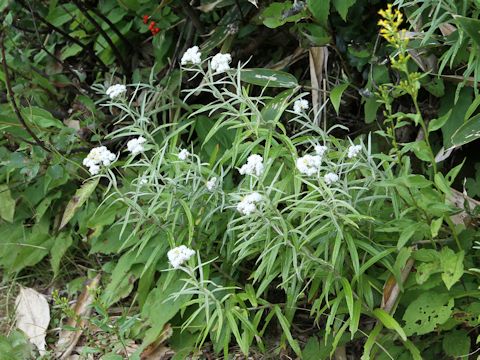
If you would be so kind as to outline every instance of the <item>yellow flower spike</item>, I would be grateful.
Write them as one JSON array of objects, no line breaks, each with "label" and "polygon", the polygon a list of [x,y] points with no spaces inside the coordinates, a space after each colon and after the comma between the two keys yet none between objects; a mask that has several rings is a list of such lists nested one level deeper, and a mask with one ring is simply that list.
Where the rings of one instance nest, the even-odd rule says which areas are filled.
[{"label": "yellow flower spike", "polygon": [[403,22],[403,15],[397,8],[392,12],[393,7],[392,4],[388,4],[387,9],[381,10],[377,13],[383,18],[378,21],[378,25],[381,27],[380,31],[380,35],[388,42],[398,48],[400,43],[403,41],[404,37],[401,36],[399,28]]}]

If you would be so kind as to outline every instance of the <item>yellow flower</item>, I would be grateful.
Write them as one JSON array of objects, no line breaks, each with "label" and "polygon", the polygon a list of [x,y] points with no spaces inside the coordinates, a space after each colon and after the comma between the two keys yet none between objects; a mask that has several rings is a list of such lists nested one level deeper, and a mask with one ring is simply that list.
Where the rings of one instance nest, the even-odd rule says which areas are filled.
[{"label": "yellow flower", "polygon": [[380,31],[380,35],[385,38],[386,41],[398,48],[401,42],[409,41],[403,36],[401,36],[401,30],[399,29],[403,21],[403,14],[397,9],[393,10],[392,4],[388,4],[387,9],[379,11],[379,15],[384,19],[379,20],[377,24],[381,27]]}]

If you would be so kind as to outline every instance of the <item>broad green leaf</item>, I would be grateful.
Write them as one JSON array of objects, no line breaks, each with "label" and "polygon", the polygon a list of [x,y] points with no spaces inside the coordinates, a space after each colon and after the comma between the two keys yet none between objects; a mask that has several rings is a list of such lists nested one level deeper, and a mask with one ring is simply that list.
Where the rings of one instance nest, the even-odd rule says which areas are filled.
[{"label": "broad green leaf", "polygon": [[[176,315],[179,311],[191,298],[192,294],[182,294],[174,298],[172,296],[180,291],[184,287],[183,273],[177,271],[173,273],[163,273],[159,280],[157,287],[151,291],[145,303],[141,313],[143,319],[145,319],[151,327],[146,333],[142,346],[146,346],[155,341],[163,329],[165,324]],[[166,284],[169,277],[173,279]]]},{"label": "broad green leaf", "polygon": [[470,352],[471,340],[468,332],[464,329],[455,330],[446,332],[443,338],[442,346],[445,354],[450,356],[454,358],[463,358],[467,359]]},{"label": "broad green leaf", "polygon": [[322,26],[327,27],[328,23],[328,19],[330,11],[330,0],[307,0],[307,7],[314,17]]},{"label": "broad green leaf", "polygon": [[117,0],[118,3],[125,8],[129,10],[136,11],[138,10],[142,3],[137,0]]},{"label": "broad green leaf", "polygon": [[431,228],[431,230],[432,238],[436,238],[443,222],[443,217],[440,217],[440,218],[432,220],[430,228]]},{"label": "broad green leaf", "polygon": [[297,28],[301,35],[310,42],[312,46],[324,46],[331,43],[331,37],[327,30],[322,26],[316,23],[301,23],[297,24]]},{"label": "broad green leaf", "polygon": [[416,268],[416,273],[415,275],[417,284],[421,285],[427,282],[431,275],[442,272],[439,261],[436,261],[432,262],[426,262],[418,264]]},{"label": "broad green leaf", "polygon": [[4,220],[8,222],[13,222],[14,215],[15,211],[15,201],[12,197],[10,189],[7,184],[0,184],[0,217]]},{"label": "broad green leaf", "polygon": [[65,46],[61,53],[60,58],[62,60],[64,60],[70,57],[74,56],[78,54],[82,51],[82,47],[80,45],[76,44],[70,44],[66,46]]},{"label": "broad green leaf", "polygon": [[344,21],[346,21],[348,13],[349,8],[353,5],[355,4],[356,0],[333,0],[333,5],[336,9]]},{"label": "broad green leaf", "polygon": [[463,263],[464,257],[464,251],[460,251],[459,253],[455,253],[451,248],[444,247],[440,253],[439,253],[442,272],[442,279],[446,286],[449,290],[456,282],[460,280],[464,272],[464,267]]},{"label": "broad green leaf", "polygon": [[457,146],[457,147],[473,141],[480,138],[480,114],[476,114],[478,115],[474,116],[469,120],[458,128],[451,137],[451,141],[453,145]]},{"label": "broad green leaf", "polygon": [[7,8],[9,1],[10,0],[0,0],[0,12],[1,12],[5,9]]},{"label": "broad green leaf", "polygon": [[461,89],[458,95],[458,99],[456,99],[455,87],[447,87],[445,96],[440,99],[440,104],[439,115],[442,116],[450,111],[450,115],[445,123],[441,128],[443,139],[443,144],[446,150],[447,149],[453,146],[452,141],[452,136],[464,123],[464,118],[473,101],[474,97],[473,90],[465,87]]},{"label": "broad green leaf", "polygon": [[77,190],[75,194],[69,202],[66,207],[61,221],[59,229],[61,229],[66,226],[67,223],[71,220],[74,215],[81,207],[86,201],[94,191],[97,186],[99,182],[99,178],[97,177],[86,182],[82,185],[80,189]]},{"label": "broad green leaf", "polygon": [[374,316],[387,328],[393,330],[395,330],[402,339],[404,342],[407,338],[406,335],[403,329],[397,321],[388,313],[384,310],[380,308],[378,308],[373,311]]},{"label": "broad green leaf", "polygon": [[[480,20],[478,19],[469,18],[461,16],[454,16],[454,18],[456,22],[469,36],[477,46],[480,47]],[[478,47],[477,49],[478,52]]]},{"label": "broad green leaf", "polygon": [[303,18],[307,15],[303,10],[299,12],[293,11],[293,5],[291,1],[286,1],[284,2],[273,2],[261,13],[260,17],[263,21],[264,25],[270,28],[276,28],[289,22],[295,22]]},{"label": "broad green leaf", "polygon": [[269,87],[292,88],[298,86],[298,81],[294,76],[290,74],[285,72],[259,68],[254,68],[252,69],[247,69],[241,70],[240,76],[242,81],[248,83],[265,87]]},{"label": "broad green leaf", "polygon": [[61,259],[70,246],[72,245],[73,241],[71,234],[63,232],[58,235],[57,236],[53,245],[50,251],[51,255],[51,264],[54,274],[55,278],[58,274]]},{"label": "broad green leaf", "polygon": [[347,83],[345,83],[343,84],[338,85],[331,90],[330,95],[330,99],[335,110],[338,116],[340,104],[343,93],[348,87],[350,85]]},{"label": "broad green leaf", "polygon": [[319,354],[321,350],[321,347],[317,337],[313,336],[309,337],[302,352],[303,358],[303,360],[318,360],[319,358]]},{"label": "broad green leaf", "polygon": [[368,125],[369,124],[375,121],[377,117],[377,112],[380,106],[380,104],[375,97],[371,97],[373,98],[368,98],[365,102],[364,107],[365,121]]},{"label": "broad green leaf", "polygon": [[438,325],[445,323],[451,316],[454,304],[454,300],[444,293],[424,292],[409,304],[403,316],[405,323],[404,330],[406,335],[410,336],[414,334],[423,335],[434,331]]},{"label": "broad green leaf", "polygon": [[57,119],[48,111],[36,106],[26,107],[21,110],[22,115],[27,119],[33,124],[41,128],[47,128],[54,127],[59,129],[63,129],[65,127],[61,120]]}]

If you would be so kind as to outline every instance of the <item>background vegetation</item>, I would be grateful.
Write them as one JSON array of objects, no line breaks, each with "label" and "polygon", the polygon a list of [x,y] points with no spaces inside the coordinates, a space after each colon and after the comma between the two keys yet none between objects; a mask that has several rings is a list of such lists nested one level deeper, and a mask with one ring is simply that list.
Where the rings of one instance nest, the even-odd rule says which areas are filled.
[{"label": "background vegetation", "polygon": [[[285,1],[227,0],[197,1],[168,0],[32,1],[0,1],[1,22],[0,117],[0,267],[2,274],[0,355],[8,359],[39,358],[38,351],[15,326],[15,298],[23,285],[46,295],[51,313],[43,358],[52,359],[76,353],[82,358],[121,359],[175,358],[301,358],[426,359],[477,356],[480,318],[478,204],[480,193],[480,169],[476,149],[480,135],[478,83],[480,75],[480,4],[479,0],[393,1],[367,0]],[[118,157],[113,164],[94,177],[82,163],[91,149],[103,144]],[[195,255],[178,270],[169,265],[167,251],[181,244],[195,250]],[[328,147],[315,174],[302,174],[297,161],[305,155],[315,156],[317,145]],[[254,153],[263,156],[263,171],[256,175],[241,175],[238,171]],[[231,53],[231,70],[216,75],[210,58],[218,53]],[[237,204],[254,191],[262,196],[251,216],[239,213]],[[202,65],[180,64],[184,52],[197,45],[202,54]],[[127,151],[127,142],[140,136],[146,139],[144,152],[135,156]],[[125,95],[112,100],[105,92],[112,84],[127,84]],[[304,113],[294,113],[294,103],[307,98],[311,107]],[[348,154],[354,143],[362,149],[355,157]],[[339,175],[338,181],[325,181],[327,172]],[[191,153],[184,161],[177,156],[183,148]],[[215,190],[208,190],[206,183],[216,177]]]}]

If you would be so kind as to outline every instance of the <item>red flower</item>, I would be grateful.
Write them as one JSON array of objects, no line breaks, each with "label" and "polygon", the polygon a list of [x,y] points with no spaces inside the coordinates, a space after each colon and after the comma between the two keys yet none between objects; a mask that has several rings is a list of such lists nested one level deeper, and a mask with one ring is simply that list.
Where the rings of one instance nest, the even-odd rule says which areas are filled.
[{"label": "red flower", "polygon": [[148,21],[150,17],[149,15],[144,15],[143,18],[143,23],[146,24],[147,24]]}]

